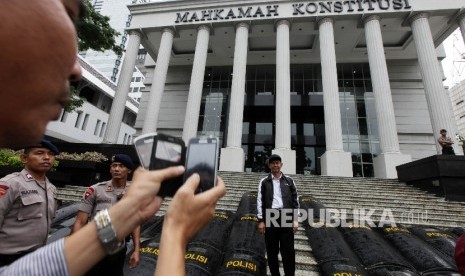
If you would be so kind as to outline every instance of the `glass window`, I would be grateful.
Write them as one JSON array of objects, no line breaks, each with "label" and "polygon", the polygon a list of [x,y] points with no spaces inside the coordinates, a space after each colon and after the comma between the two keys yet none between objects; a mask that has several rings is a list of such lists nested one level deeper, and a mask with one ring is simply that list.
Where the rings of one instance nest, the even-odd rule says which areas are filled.
[{"label": "glass window", "polygon": [[250,123],[248,122],[243,122],[242,127],[242,133],[245,134],[249,134],[249,129]]},{"label": "glass window", "polygon": [[304,127],[303,132],[304,130],[304,136],[314,136],[315,133],[314,128],[314,124],[304,123]]},{"label": "glass window", "polygon": [[291,134],[292,136],[296,136],[297,134],[297,124],[295,123],[291,123]]},{"label": "glass window", "polygon": [[86,130],[89,118],[89,114],[85,114],[85,115],[81,129],[84,131]]},{"label": "glass window", "polygon": [[272,135],[272,123],[256,123],[256,134],[261,135]]}]

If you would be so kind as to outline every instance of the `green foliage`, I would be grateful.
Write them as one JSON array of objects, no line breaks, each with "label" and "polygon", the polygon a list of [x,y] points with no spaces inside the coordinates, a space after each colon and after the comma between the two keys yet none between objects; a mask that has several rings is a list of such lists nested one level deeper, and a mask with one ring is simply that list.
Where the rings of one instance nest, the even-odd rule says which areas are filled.
[{"label": "green foliage", "polygon": [[116,44],[115,38],[121,34],[112,28],[109,23],[110,18],[102,15],[94,9],[89,0],[84,0],[85,10],[86,10],[85,15],[77,24],[77,30],[79,41],[79,51],[84,51],[90,49],[98,51],[102,51],[109,49],[113,50],[117,55],[121,55],[124,49],[117,45]]},{"label": "green foliage", "polygon": [[85,99],[78,96],[76,88],[74,86],[70,86],[70,97],[69,101],[65,107],[64,106],[64,110],[67,112],[71,112],[74,111],[82,106],[85,100]]},{"label": "green foliage", "polygon": [[[20,169],[24,167],[24,166],[21,160],[20,156],[23,152],[23,150],[16,151],[9,149],[0,149],[0,166],[5,166],[14,167]],[[59,162],[55,160],[52,167],[52,171],[54,171],[57,166],[58,166]]]},{"label": "green foliage", "polygon": [[9,149],[1,149],[0,152],[0,166],[7,166],[21,168],[23,167],[23,165],[20,158],[20,152]]}]

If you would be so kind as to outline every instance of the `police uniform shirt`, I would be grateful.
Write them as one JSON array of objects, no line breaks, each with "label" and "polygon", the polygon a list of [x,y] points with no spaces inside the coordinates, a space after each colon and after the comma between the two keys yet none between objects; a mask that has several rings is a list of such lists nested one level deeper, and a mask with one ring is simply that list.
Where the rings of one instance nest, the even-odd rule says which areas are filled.
[{"label": "police uniform shirt", "polygon": [[47,178],[43,184],[36,180],[24,169],[20,172],[14,173],[6,176],[0,180],[0,253],[5,255],[31,251],[36,249],[46,243],[51,222],[54,217],[57,206],[56,199],[56,188]]},{"label": "police uniform shirt", "polygon": [[[111,180],[108,181],[97,183],[88,188],[83,196],[79,210],[84,212],[90,215],[90,219],[93,219],[96,213],[102,210],[110,207],[117,203],[118,197],[124,194],[124,189],[115,189],[112,184]],[[128,187],[129,183],[125,186]]]}]

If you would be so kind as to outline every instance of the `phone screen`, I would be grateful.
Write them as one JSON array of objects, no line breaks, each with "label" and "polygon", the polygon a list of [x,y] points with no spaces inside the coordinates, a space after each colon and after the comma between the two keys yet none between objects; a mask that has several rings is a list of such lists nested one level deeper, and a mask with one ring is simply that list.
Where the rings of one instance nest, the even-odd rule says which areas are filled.
[{"label": "phone screen", "polygon": [[216,174],[217,152],[217,139],[193,139],[190,143],[188,149],[187,159],[186,166],[186,170],[184,179],[186,179],[194,173],[198,173],[200,176],[200,183],[199,187],[201,192],[207,190],[211,188],[215,185],[216,181]]},{"label": "phone screen", "polygon": [[181,161],[182,153],[182,147],[180,144],[176,144],[168,141],[159,140],[156,146],[155,157],[158,159],[174,162],[179,162]]},{"label": "phone screen", "polygon": [[154,137],[148,137],[135,141],[135,147],[140,160],[141,164],[145,169],[149,169],[151,160],[152,149],[154,141]]}]

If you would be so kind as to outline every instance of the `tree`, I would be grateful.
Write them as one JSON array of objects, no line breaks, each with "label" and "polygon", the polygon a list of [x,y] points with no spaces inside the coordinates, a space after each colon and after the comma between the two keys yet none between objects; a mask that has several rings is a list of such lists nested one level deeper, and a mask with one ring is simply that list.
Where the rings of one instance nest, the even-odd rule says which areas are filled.
[{"label": "tree", "polygon": [[[109,25],[110,18],[102,15],[94,9],[89,0],[84,0],[83,2],[85,7],[84,16],[78,22],[76,26],[78,38],[78,47],[81,52],[90,49],[98,51],[112,50],[118,55],[122,55],[124,49],[116,44],[116,37],[121,35]],[[70,86],[70,99],[68,103],[63,109],[67,112],[71,112],[76,110],[82,106],[84,102],[84,99],[78,96],[76,88],[74,86]]]},{"label": "tree", "polygon": [[117,55],[121,55],[123,52],[123,48],[117,45],[115,40],[120,34],[109,25],[110,18],[101,14],[95,10],[89,0],[84,0],[85,12],[84,16],[77,24],[77,32],[79,40],[79,50],[84,51],[90,49],[98,51],[113,50]]},{"label": "tree", "polygon": [[85,100],[84,98],[80,97],[77,95],[77,91],[75,87],[71,85],[70,88],[70,95],[69,100],[65,107],[64,106],[64,111],[69,113],[76,110],[82,106]]}]

